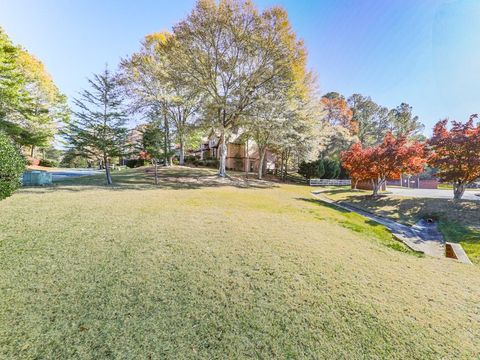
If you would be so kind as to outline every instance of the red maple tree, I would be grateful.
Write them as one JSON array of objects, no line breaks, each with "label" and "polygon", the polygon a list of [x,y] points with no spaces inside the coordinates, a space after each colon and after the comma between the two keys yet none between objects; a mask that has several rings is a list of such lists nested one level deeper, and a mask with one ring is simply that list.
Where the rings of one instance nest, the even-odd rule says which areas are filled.
[{"label": "red maple tree", "polygon": [[359,181],[364,181],[369,180],[370,175],[368,171],[365,160],[369,155],[367,154],[367,150],[362,147],[361,143],[354,143],[348,151],[344,151],[342,154],[342,164],[343,168],[347,171],[352,181],[353,186],[355,190]]},{"label": "red maple tree", "polygon": [[429,159],[429,165],[437,169],[436,175],[441,181],[450,182],[453,184],[455,199],[461,199],[467,185],[473,182],[480,177],[480,123],[475,125],[473,120],[479,117],[476,114],[471,116],[466,123],[452,121],[451,130],[447,130],[448,120],[439,121],[434,128],[432,137],[428,142],[431,148],[432,153]]},{"label": "red maple tree", "polygon": [[387,133],[383,141],[379,146],[364,148],[359,144],[354,144],[349,151],[342,153],[342,163],[345,169],[349,172],[350,176],[355,183],[367,180],[372,182],[373,192],[374,197],[378,196],[379,191],[388,179],[398,179],[402,173],[412,175],[417,174],[423,171],[426,161],[426,148],[425,144],[418,141],[408,142],[407,135],[395,137],[390,133]]}]

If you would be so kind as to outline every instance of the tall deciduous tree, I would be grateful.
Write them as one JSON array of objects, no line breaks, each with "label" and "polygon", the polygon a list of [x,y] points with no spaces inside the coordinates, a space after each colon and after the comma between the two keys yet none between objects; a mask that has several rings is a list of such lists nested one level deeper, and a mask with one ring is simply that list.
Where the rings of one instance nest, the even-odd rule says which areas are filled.
[{"label": "tall deciduous tree", "polygon": [[0,121],[5,121],[6,115],[18,105],[24,78],[18,67],[17,60],[19,51],[18,48],[13,45],[7,35],[1,27],[0,30]]},{"label": "tall deciduous tree", "polygon": [[[295,79],[280,79],[270,85],[275,88],[263,96],[254,103],[246,116],[243,125],[246,128],[248,135],[252,137],[258,147],[259,157],[258,178],[262,179],[265,170],[264,165],[267,149],[271,150],[282,144],[286,144],[284,139],[288,134],[292,136],[292,130],[300,125],[300,122],[307,120],[299,114],[307,109],[302,108],[312,95],[314,82],[313,78],[310,73],[301,72],[295,74]],[[312,77],[311,81],[307,80]],[[303,58],[298,61],[303,61]]]},{"label": "tall deciduous tree", "polygon": [[424,125],[420,121],[418,116],[414,116],[412,112],[412,106],[405,103],[403,103],[395,108],[389,111],[389,130],[395,135],[403,135],[408,134],[409,137],[413,138],[417,138],[421,137],[421,133],[424,129]]},{"label": "tall deciduous tree", "polygon": [[[136,101],[136,107],[142,110],[147,109],[151,115],[153,109],[163,120],[164,135],[166,139],[164,153],[170,152],[172,135],[174,131],[180,146],[180,164],[184,165],[185,146],[196,113],[200,105],[200,95],[198,89],[193,86],[188,86],[188,82],[174,71],[171,65],[175,60],[172,56],[171,49],[176,44],[172,35],[166,32],[159,32],[147,36],[143,42],[140,52],[134,54],[129,58],[122,61],[122,66],[124,78],[123,82]],[[165,158],[168,166],[169,158]]]},{"label": "tall deciduous tree", "polygon": [[274,145],[278,141],[284,126],[284,122],[287,121],[288,101],[285,97],[283,92],[279,89],[278,94],[270,94],[261,99],[246,117],[244,125],[248,132],[255,142],[258,148],[259,157],[258,178],[262,179],[264,171],[264,164],[266,152],[268,147]]},{"label": "tall deciduous tree", "polygon": [[358,130],[358,124],[353,121],[353,112],[349,107],[344,97],[340,94],[330,92],[332,93],[328,93],[321,98],[321,104],[324,112],[323,116],[325,120],[332,125],[337,126],[337,125],[342,126],[350,130],[354,135]]},{"label": "tall deciduous tree", "polygon": [[273,148],[279,159],[279,170],[280,176],[284,181],[287,177],[289,168],[294,167],[298,167],[301,162],[305,160],[311,160],[316,157],[315,144],[317,139],[318,133],[316,126],[316,122],[318,119],[317,104],[319,99],[312,96],[298,97],[294,98],[290,105],[291,107],[287,114],[287,121],[284,122],[280,134],[279,139]]},{"label": "tall deciduous tree", "polygon": [[106,68],[103,73],[94,75],[92,79],[88,79],[91,90],[83,90],[80,97],[73,101],[77,108],[72,119],[68,124],[65,130],[65,134],[70,146],[87,155],[100,156],[106,171],[106,180],[108,185],[112,184],[112,180],[110,172],[110,158],[122,155],[126,132],[125,124],[127,117],[123,101],[124,99],[117,77]]},{"label": "tall deciduous tree", "polygon": [[350,174],[353,181],[364,180],[370,180],[372,183],[374,197],[378,196],[379,191],[385,183],[387,179],[393,179],[397,178],[403,173],[412,175],[417,174],[423,171],[426,161],[426,153],[425,144],[416,141],[410,142],[407,139],[407,135],[402,135],[395,137],[389,132],[384,138],[383,142],[378,146],[363,148],[360,143],[353,145],[351,149],[342,154],[342,162],[344,167]]},{"label": "tall deciduous tree", "polygon": [[29,99],[28,94],[25,88],[26,79],[18,63],[18,59],[20,52],[19,48],[14,46],[2,28],[0,28],[0,129],[8,135],[16,140],[20,139],[26,135],[26,132],[18,122],[13,119],[14,116],[19,116],[23,114],[24,106],[28,103]]},{"label": "tall deciduous tree", "polygon": [[387,108],[378,105],[369,97],[358,94],[354,94],[349,97],[347,103],[352,112],[352,120],[355,124],[357,131],[356,133],[360,141],[363,146],[371,146],[380,144],[382,141],[389,128],[389,112]]},{"label": "tall deciduous tree", "polygon": [[220,155],[219,176],[225,176],[226,153],[228,137],[234,127],[238,125],[241,118],[256,101],[273,89],[269,85],[279,77],[284,77],[302,70],[295,67],[295,58],[303,55],[303,45],[296,38],[290,27],[286,12],[279,8],[269,9],[260,14],[250,2],[238,0],[222,0],[218,3],[213,0],[200,0],[190,15],[174,27],[174,36],[176,42],[173,67],[178,75],[190,80],[191,84],[207,96],[205,113],[209,115],[207,121],[220,133]]},{"label": "tall deciduous tree", "polygon": [[358,123],[353,120],[353,112],[349,107],[344,97],[340,94],[336,92],[331,92],[324,95],[320,100],[320,110],[321,112],[319,126],[318,146],[319,156],[323,158],[328,157],[338,158],[341,152],[349,148],[357,139],[358,127]]},{"label": "tall deciduous tree", "polygon": [[466,186],[480,177],[480,124],[475,125],[473,120],[477,118],[477,115],[472,115],[466,123],[453,121],[450,129],[447,128],[448,120],[444,120],[437,123],[434,128],[432,136],[428,143],[433,151],[429,159],[429,164],[438,170],[435,176],[444,181],[452,183],[454,188],[454,199],[461,199],[464,193]]},{"label": "tall deciduous tree", "polygon": [[65,96],[59,90],[46,70],[42,62],[35,57],[22,49],[21,48],[18,60],[21,70],[25,77],[25,88],[29,97],[28,106],[24,109],[23,114],[25,117],[25,128],[29,135],[23,139],[23,145],[31,146],[31,156],[34,156],[34,151],[35,147],[47,148],[53,140],[55,134],[57,133],[58,125],[68,120],[69,112]]},{"label": "tall deciduous tree", "polygon": [[22,48],[13,45],[3,30],[0,27],[0,128],[12,138],[18,145],[31,147],[32,154],[35,146],[46,147],[50,144],[57,129],[57,123],[65,121],[69,113],[65,96],[61,94],[43,65],[39,60]]},{"label": "tall deciduous tree", "polygon": [[[159,32],[146,36],[141,46],[141,50],[121,62],[122,74],[122,83],[134,100],[133,105],[133,111],[146,113],[152,122],[162,126],[165,139],[163,140],[164,154],[167,154],[171,149],[171,119],[169,119],[169,107],[171,104],[173,96],[169,88],[167,72],[169,66],[169,61],[166,51],[167,47],[166,45],[167,39],[172,35],[167,32]],[[169,156],[164,158],[166,167],[171,165]]]}]

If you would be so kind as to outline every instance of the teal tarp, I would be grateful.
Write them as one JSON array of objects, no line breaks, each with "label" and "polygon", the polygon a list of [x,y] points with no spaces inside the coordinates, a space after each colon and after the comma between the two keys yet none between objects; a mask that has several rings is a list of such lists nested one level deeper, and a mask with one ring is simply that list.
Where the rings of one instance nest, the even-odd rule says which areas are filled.
[{"label": "teal tarp", "polygon": [[23,173],[22,182],[23,186],[38,186],[51,185],[52,183],[52,174],[48,172],[42,171],[28,171]]}]

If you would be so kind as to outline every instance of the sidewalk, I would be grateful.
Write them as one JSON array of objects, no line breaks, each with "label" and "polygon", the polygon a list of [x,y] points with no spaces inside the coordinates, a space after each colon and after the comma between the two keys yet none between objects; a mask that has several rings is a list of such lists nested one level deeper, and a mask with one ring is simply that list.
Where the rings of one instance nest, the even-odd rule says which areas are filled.
[{"label": "sidewalk", "polygon": [[320,192],[311,192],[315,197],[321,201],[338,207],[343,209],[357,213],[367,218],[383,225],[390,230],[395,237],[407,245],[411,249],[425,254],[431,256],[441,258],[445,258],[445,241],[442,235],[438,230],[434,223],[431,224],[424,220],[411,227],[394,221],[356,208],[342,202],[337,202],[330,199]]}]

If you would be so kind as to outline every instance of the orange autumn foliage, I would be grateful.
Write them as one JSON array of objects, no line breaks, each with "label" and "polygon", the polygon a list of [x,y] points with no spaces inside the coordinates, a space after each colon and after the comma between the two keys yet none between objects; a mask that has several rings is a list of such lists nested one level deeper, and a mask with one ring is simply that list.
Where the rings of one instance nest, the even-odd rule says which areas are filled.
[{"label": "orange autumn foliage", "polygon": [[427,152],[425,143],[416,141],[408,143],[406,135],[395,137],[391,133],[387,133],[383,141],[380,145],[372,147],[364,148],[358,143],[353,145],[349,150],[342,153],[342,163],[344,168],[349,172],[350,176],[355,182],[360,181],[372,181],[375,196],[379,190],[387,179],[398,179],[402,173],[414,175],[423,171],[427,160],[426,159]]},{"label": "orange autumn foliage", "polygon": [[347,102],[342,98],[333,98],[323,97],[321,100],[322,105],[326,113],[325,118],[330,124],[335,125],[339,125],[349,129],[352,134],[358,133],[358,124],[353,119],[353,112],[348,106]]}]

